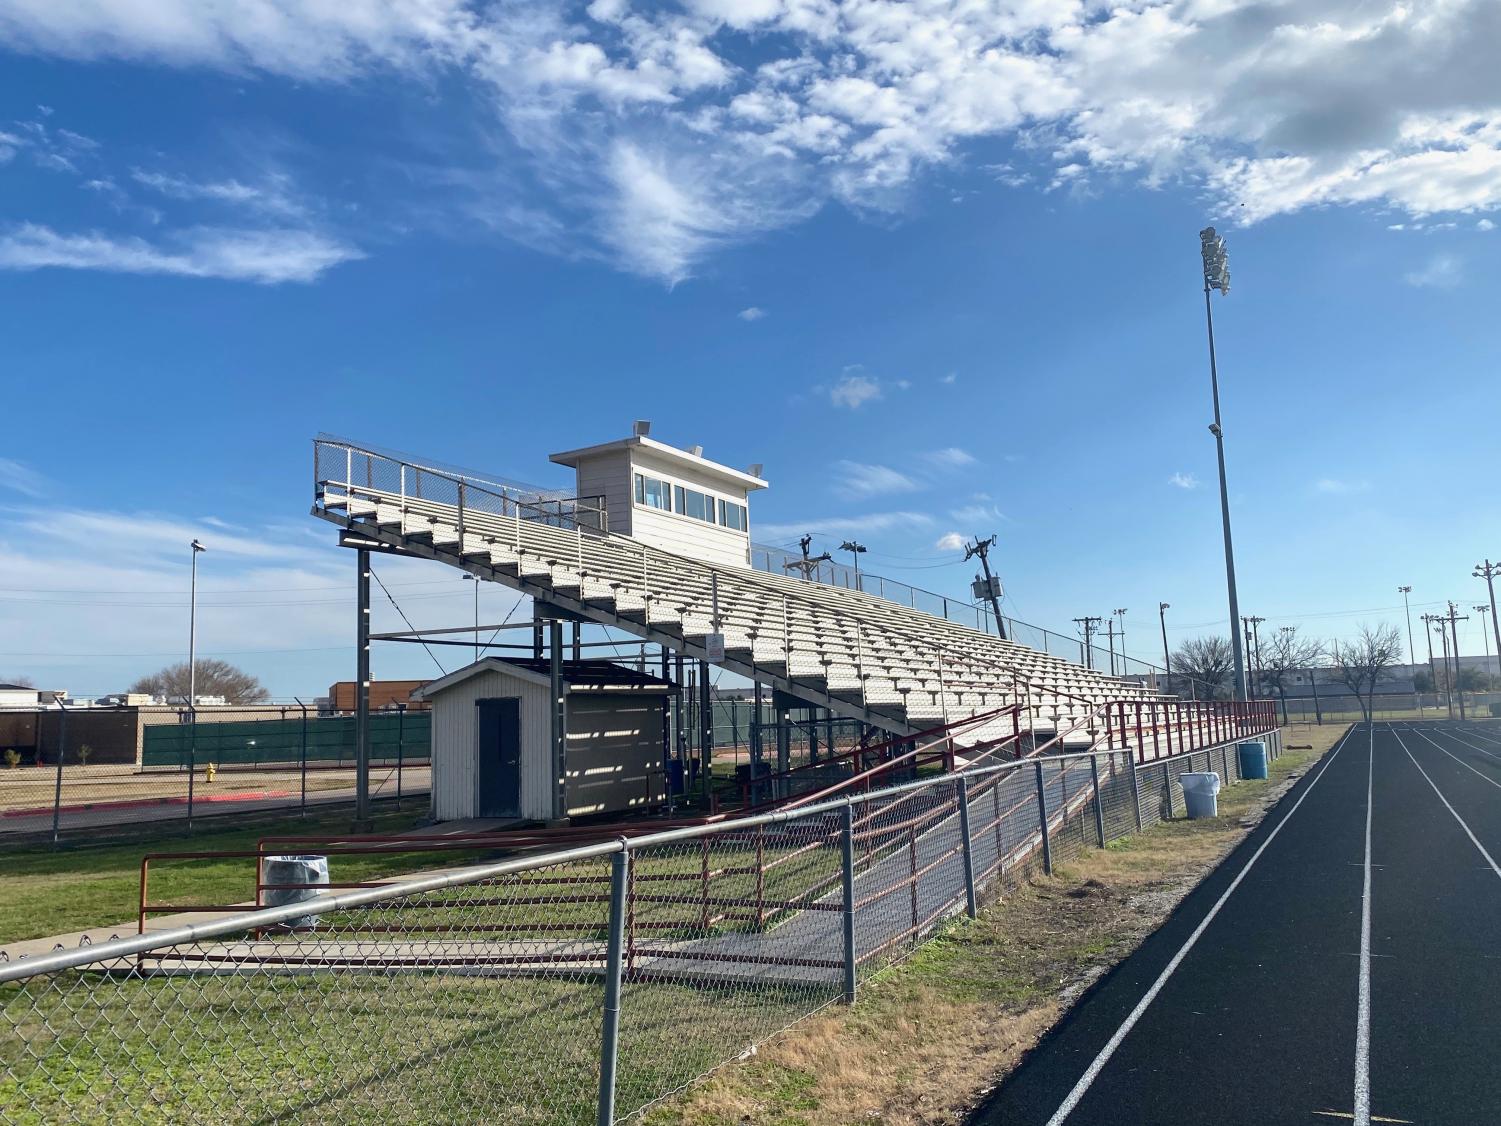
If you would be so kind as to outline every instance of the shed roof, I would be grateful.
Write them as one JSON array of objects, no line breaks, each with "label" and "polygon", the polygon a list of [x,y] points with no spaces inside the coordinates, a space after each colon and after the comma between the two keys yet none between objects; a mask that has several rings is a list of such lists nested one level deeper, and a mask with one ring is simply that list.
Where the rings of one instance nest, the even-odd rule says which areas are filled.
[{"label": "shed roof", "polygon": [[[668,681],[604,660],[563,661],[563,679],[566,690],[573,693],[604,693],[666,695],[674,692],[674,686]],[[541,685],[550,685],[550,668],[548,659],[486,657],[431,682],[411,695],[415,699],[429,699],[474,676],[489,672],[496,672]]]}]

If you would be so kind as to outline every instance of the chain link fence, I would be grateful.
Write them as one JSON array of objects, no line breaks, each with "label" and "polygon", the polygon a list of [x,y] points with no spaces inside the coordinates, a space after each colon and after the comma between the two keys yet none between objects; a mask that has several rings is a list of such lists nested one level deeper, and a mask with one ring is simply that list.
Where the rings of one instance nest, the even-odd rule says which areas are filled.
[{"label": "chain link fence", "polygon": [[[161,706],[73,706],[0,714],[0,836],[18,840],[162,822],[188,822],[226,814],[320,807],[354,800],[356,761],[353,716],[321,716],[309,705],[267,705],[199,707],[196,719],[190,709]],[[409,799],[426,802],[430,786],[430,714],[425,711],[391,711],[371,716],[370,795],[397,804]]]},{"label": "chain link fence", "polygon": [[315,883],[269,881],[273,908],[0,966],[0,1122],[491,1121],[556,1124],[624,1121],[824,1006],[853,1001],[864,977],[917,947],[950,919],[1040,872],[1184,810],[1175,775],[1186,769],[1212,769],[1234,782],[1236,751],[1233,743],[1174,757],[1120,749],[1038,758],[929,778],[838,801],[497,862],[329,895]]}]

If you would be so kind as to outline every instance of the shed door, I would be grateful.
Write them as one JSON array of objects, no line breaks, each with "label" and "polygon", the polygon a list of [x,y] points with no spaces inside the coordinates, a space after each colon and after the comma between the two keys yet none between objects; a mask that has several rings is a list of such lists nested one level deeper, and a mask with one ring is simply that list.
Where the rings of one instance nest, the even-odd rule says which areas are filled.
[{"label": "shed door", "polygon": [[519,697],[477,699],[478,719],[478,780],[479,788],[477,814],[481,817],[516,817],[520,815],[520,766],[521,750]]}]

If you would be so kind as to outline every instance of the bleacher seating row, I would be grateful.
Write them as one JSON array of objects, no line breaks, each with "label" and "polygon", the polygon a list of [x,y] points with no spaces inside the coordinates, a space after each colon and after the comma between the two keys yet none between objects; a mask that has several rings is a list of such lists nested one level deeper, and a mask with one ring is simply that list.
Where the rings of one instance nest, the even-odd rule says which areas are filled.
[{"label": "bleacher seating row", "polygon": [[725,667],[900,735],[1014,707],[1019,711],[968,728],[959,741],[972,743],[1009,734],[1015,724],[1042,735],[1075,724],[1106,700],[1156,698],[1140,686],[864,592],[687,558],[572,522],[556,505],[537,511],[508,497],[488,497],[472,485],[456,494],[457,503],[347,481],[320,480],[313,512],[342,525],[359,528],[383,542],[434,556],[600,622],[701,657],[707,634],[724,634]]}]

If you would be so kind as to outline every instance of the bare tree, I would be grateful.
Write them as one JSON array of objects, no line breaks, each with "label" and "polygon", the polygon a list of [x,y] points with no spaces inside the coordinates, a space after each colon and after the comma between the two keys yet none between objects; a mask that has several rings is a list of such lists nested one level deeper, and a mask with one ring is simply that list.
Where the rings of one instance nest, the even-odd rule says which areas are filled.
[{"label": "bare tree", "polygon": [[1209,636],[1187,640],[1171,657],[1175,677],[1185,677],[1197,682],[1209,698],[1228,698],[1231,694],[1231,686],[1234,667],[1234,657],[1232,645],[1228,639],[1220,636]]},{"label": "bare tree", "polygon": [[1375,686],[1385,677],[1386,670],[1400,663],[1404,653],[1398,629],[1390,625],[1375,626],[1362,625],[1356,638],[1347,642],[1334,641],[1328,646],[1335,674],[1356,696],[1361,705],[1365,721],[1370,722],[1372,718]]},{"label": "bare tree", "polygon": [[13,676],[0,676],[0,683],[13,685],[18,687],[27,688],[34,688],[35,684],[34,680],[28,676],[21,674],[17,674]]},{"label": "bare tree", "polygon": [[1305,669],[1316,675],[1315,665],[1323,658],[1323,645],[1317,640],[1301,641],[1297,639],[1295,627],[1289,627],[1276,635],[1263,650],[1261,666],[1261,680],[1264,687],[1276,693],[1281,705],[1283,726],[1289,723],[1287,708],[1287,686]]},{"label": "bare tree", "polygon": [[[196,691],[199,696],[222,696],[228,703],[241,704],[262,702],[269,698],[269,693],[254,676],[220,659],[201,659],[196,662]],[[153,674],[139,678],[130,688],[131,692],[148,694],[170,700],[187,700],[189,692],[189,666],[185,661],[167,667]]]}]

